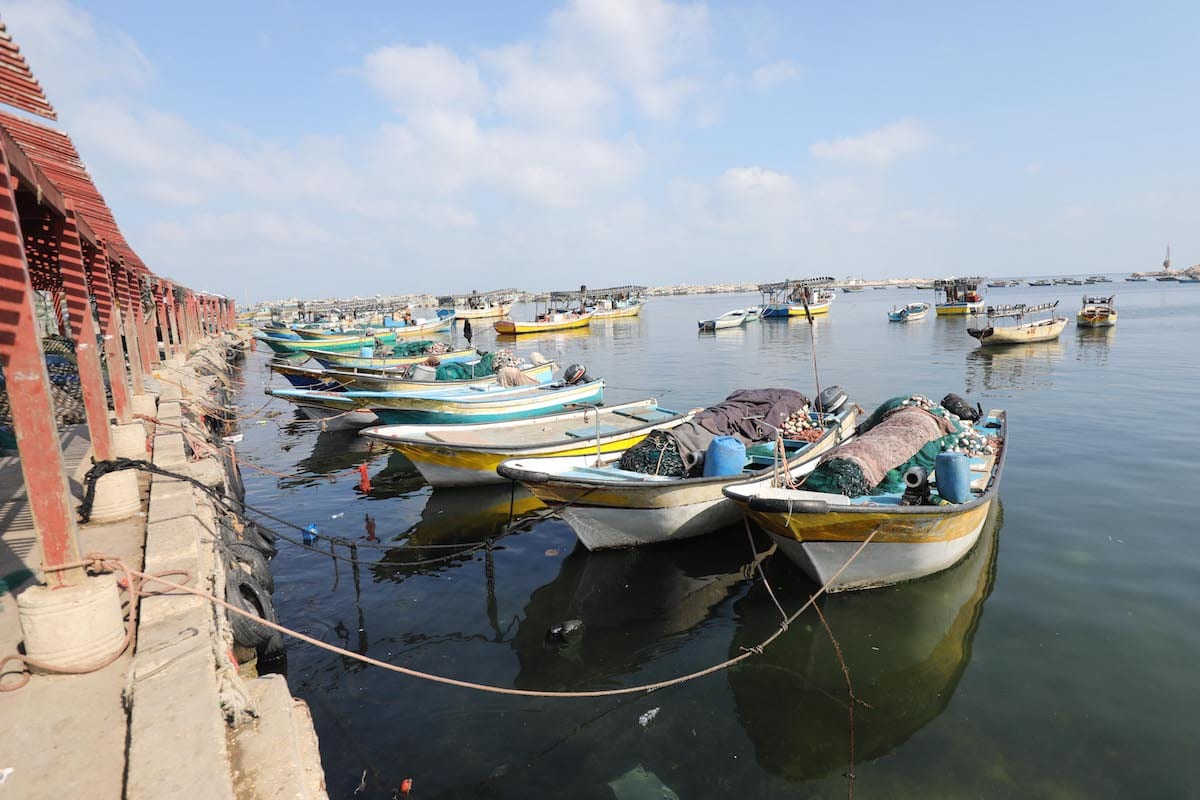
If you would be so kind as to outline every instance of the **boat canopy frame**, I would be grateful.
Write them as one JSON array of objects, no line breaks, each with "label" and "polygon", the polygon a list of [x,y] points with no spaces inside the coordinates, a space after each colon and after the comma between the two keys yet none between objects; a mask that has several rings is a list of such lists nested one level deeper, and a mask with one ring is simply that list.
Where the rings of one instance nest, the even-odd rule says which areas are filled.
[{"label": "boat canopy frame", "polygon": [[1033,305],[1019,304],[992,306],[987,307],[986,314],[989,319],[1009,318],[1010,317],[1020,319],[1028,315],[1057,308],[1059,301],[1055,301]]},{"label": "boat canopy frame", "polygon": [[835,282],[834,278],[830,276],[824,276],[800,279],[787,279],[778,282],[759,284],[758,289],[763,298],[763,305],[782,303],[796,303],[802,301],[802,295],[807,294],[809,302],[812,302],[813,294],[812,290],[832,287]]},{"label": "boat canopy frame", "polygon": [[1097,297],[1084,295],[1082,299],[1082,306],[1093,305],[1102,305],[1110,307],[1110,308],[1115,307],[1115,294],[1107,297]]},{"label": "boat canopy frame", "polygon": [[647,286],[633,285],[625,285],[614,287],[584,290],[580,294],[588,301],[592,301],[608,299],[614,301],[644,296],[647,290]]}]

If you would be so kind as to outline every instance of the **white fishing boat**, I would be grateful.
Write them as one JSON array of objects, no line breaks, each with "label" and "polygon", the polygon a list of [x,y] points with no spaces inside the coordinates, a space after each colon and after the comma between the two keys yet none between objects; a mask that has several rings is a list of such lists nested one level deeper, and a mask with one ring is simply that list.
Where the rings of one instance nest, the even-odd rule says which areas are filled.
[{"label": "white fishing boat", "polygon": [[[809,411],[810,429],[818,436],[814,440],[778,439],[768,433],[767,439],[746,449],[735,473],[705,477],[675,477],[624,469],[619,456],[606,456],[600,465],[583,465],[571,458],[515,459],[503,462],[497,470],[503,476],[520,482],[560,516],[589,550],[629,547],[678,540],[705,534],[738,521],[738,509],[721,494],[725,487],[749,479],[770,477],[785,472],[794,479],[808,474],[822,454],[853,435],[858,417],[858,406],[847,401],[841,390],[831,386],[832,395],[842,398],[833,412]],[[777,461],[778,448],[783,450],[783,460]]]},{"label": "white fishing boat", "polygon": [[888,312],[888,317],[891,322],[910,322],[924,318],[931,307],[929,303],[918,302],[916,303],[910,303],[903,307],[894,307],[892,311]]},{"label": "white fishing boat", "polygon": [[506,459],[558,457],[575,460],[579,466],[593,465],[607,457],[619,456],[622,452],[640,442],[653,430],[672,428],[691,418],[694,412],[680,413],[659,407],[655,398],[597,409],[587,408],[541,417],[492,423],[433,425],[389,425],[366,429],[362,435],[395,448],[411,461],[430,485],[436,487],[456,487],[506,483],[507,479],[497,474],[497,467]]},{"label": "white fishing boat", "polygon": [[699,331],[706,332],[739,327],[745,324],[749,317],[747,309],[734,309],[713,319],[698,321]]},{"label": "white fishing boat", "polygon": [[[1068,323],[1068,318],[1051,314],[1049,318],[1026,322],[1027,316],[1044,312],[1052,312],[1058,305],[1058,300],[1036,305],[1017,304],[1011,305],[991,306],[986,309],[987,322],[985,326],[968,328],[967,333],[985,346],[1004,345],[1051,341],[1056,340]],[[996,320],[1012,320],[1013,324],[997,325]]]},{"label": "white fishing boat", "polygon": [[1115,326],[1118,316],[1114,301],[1115,295],[1107,297],[1083,297],[1081,308],[1076,317],[1077,326],[1084,328],[1105,328]]}]

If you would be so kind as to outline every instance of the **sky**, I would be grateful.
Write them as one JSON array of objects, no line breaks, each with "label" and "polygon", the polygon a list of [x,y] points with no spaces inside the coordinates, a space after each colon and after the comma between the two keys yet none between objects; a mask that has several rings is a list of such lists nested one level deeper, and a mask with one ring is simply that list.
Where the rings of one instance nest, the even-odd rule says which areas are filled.
[{"label": "sky", "polygon": [[1200,71],[1194,58],[1200,3],[1040,3],[696,3],[659,0],[569,0],[560,3],[220,2],[0,0],[0,16],[23,51],[132,245],[156,274],[244,300],[523,288],[763,281],[822,275],[863,277],[1099,273],[1154,269],[1170,243],[1175,267],[1200,263]]}]

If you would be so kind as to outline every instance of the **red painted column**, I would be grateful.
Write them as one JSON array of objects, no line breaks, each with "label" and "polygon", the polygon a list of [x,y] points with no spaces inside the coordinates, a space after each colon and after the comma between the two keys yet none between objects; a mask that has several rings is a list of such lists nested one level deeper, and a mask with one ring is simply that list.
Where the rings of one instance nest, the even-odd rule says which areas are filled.
[{"label": "red painted column", "polygon": [[[79,560],[73,505],[55,421],[54,405],[37,323],[14,189],[15,184],[9,172],[7,155],[0,146],[0,361],[4,368],[22,469],[35,531],[42,547],[44,567],[58,566]],[[83,568],[46,573],[47,582],[53,585],[75,584],[84,580]]]},{"label": "red painted column", "polygon": [[153,295],[155,299],[155,306],[161,345],[162,359],[167,359],[172,357],[170,342],[170,334],[166,311],[165,299],[161,290],[161,283],[154,290]]},{"label": "red painted column", "polygon": [[75,341],[75,351],[88,428],[96,460],[112,460],[112,448],[102,371],[97,348],[97,336],[93,318],[73,203],[67,199],[64,220],[56,222],[58,261],[68,308],[71,334]]},{"label": "red painted column", "polygon": [[93,282],[91,288],[96,299],[104,342],[104,347],[109,374],[109,382],[118,424],[124,424],[132,421],[129,375],[127,371],[124,352],[121,343],[121,328],[119,312],[116,307],[112,281],[105,247],[102,242],[97,248],[92,267]]},{"label": "red painted column", "polygon": [[132,300],[130,293],[128,274],[128,269],[122,265],[115,270],[114,274],[116,290],[120,305],[121,320],[123,324],[128,361],[131,373],[133,390],[135,394],[141,394],[145,392],[144,375],[141,362],[139,338],[137,332]]},{"label": "red painted column", "polygon": [[185,321],[182,317],[182,308],[175,296],[175,288],[172,284],[170,291],[170,303],[168,307],[168,315],[176,335],[177,346],[176,357],[184,358],[189,348],[189,340],[186,332]]},{"label": "red painted column", "polygon": [[146,330],[144,310],[141,297],[141,277],[131,269],[125,271],[125,276],[127,281],[131,312],[133,319],[136,341],[135,350],[143,376],[151,371],[151,366],[146,343]]}]

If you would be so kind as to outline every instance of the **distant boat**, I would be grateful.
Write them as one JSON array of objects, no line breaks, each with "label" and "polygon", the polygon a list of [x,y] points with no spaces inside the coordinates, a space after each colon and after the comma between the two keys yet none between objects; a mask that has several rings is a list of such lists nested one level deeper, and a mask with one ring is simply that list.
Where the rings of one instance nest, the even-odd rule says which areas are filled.
[{"label": "distant boat", "polygon": [[[988,326],[979,328],[968,328],[967,333],[978,340],[982,346],[1017,344],[1052,341],[1057,339],[1068,322],[1067,318],[1058,316],[1032,322],[1025,322],[1025,317],[1031,314],[1056,309],[1058,300],[1052,302],[1031,306],[1020,304],[991,307],[987,309]],[[1009,325],[995,325],[994,320],[1012,318],[1015,324]]]},{"label": "distant boat", "polygon": [[1086,283],[1091,283],[1091,284],[1112,282],[1111,278],[1101,275],[1094,275],[1086,278]]},{"label": "distant boat", "polygon": [[1177,279],[1178,283],[1183,284],[1200,284],[1200,276],[1197,276],[1185,274]]},{"label": "distant boat", "polygon": [[746,323],[748,323],[760,320],[762,315],[762,308],[758,306],[751,306],[746,309]]},{"label": "distant boat", "polygon": [[1146,277],[1134,276],[1132,275],[1123,279],[1127,282],[1148,282],[1148,279]]},{"label": "distant boat", "polygon": [[929,303],[919,302],[917,303],[911,303],[902,308],[894,308],[888,314],[889,320],[895,322],[909,322],[924,318],[931,307]]},{"label": "distant boat", "polygon": [[707,332],[733,328],[742,326],[748,321],[748,313],[746,309],[736,309],[725,313],[713,319],[698,321],[698,327],[701,332]]},{"label": "distant boat", "polygon": [[1172,275],[1170,276],[1157,276],[1154,280],[1161,282],[1174,282],[1179,280],[1178,277]]},{"label": "distant boat", "polygon": [[1115,326],[1118,316],[1114,303],[1115,295],[1107,297],[1092,297],[1084,296],[1080,310],[1077,314],[1076,319],[1077,326],[1083,328],[1105,328]]},{"label": "distant boat", "polygon": [[1030,286],[1039,287],[1045,287],[1052,286],[1053,282],[1049,280],[1045,279],[1041,279],[1037,280],[1028,281]]},{"label": "distant boat", "polygon": [[983,282],[985,278],[977,277],[964,277],[935,281],[935,289],[943,294],[943,298],[936,303],[936,314],[939,316],[976,314],[984,310],[984,301],[982,296],[979,292],[979,287]]},{"label": "distant boat", "polygon": [[759,290],[763,297],[762,319],[776,319],[828,313],[832,304],[836,298],[836,293],[830,288],[834,279],[826,277],[819,277],[800,280],[787,280],[777,283],[760,285]]}]

